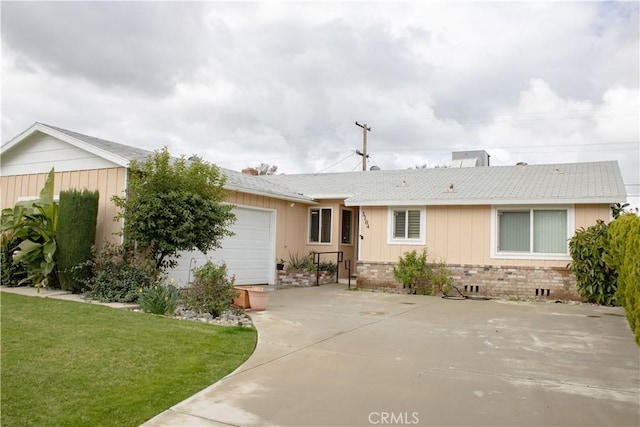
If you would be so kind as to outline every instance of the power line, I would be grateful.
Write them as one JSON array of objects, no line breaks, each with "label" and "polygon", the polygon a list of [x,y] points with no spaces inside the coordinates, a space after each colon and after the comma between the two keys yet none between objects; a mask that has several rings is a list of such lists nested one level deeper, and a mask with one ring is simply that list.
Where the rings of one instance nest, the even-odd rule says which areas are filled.
[{"label": "power line", "polygon": [[335,166],[352,157],[357,153],[354,152],[352,153],[349,154],[349,155],[342,159],[323,169],[316,173],[321,173]]}]

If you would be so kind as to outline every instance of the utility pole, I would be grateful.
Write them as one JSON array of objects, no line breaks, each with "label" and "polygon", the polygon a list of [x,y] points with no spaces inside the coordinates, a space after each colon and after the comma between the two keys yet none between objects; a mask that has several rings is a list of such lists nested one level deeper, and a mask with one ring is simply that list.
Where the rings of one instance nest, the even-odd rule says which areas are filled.
[{"label": "utility pole", "polygon": [[355,124],[363,129],[363,149],[362,151],[356,150],[356,153],[361,156],[362,156],[362,170],[365,171],[367,170],[367,160],[366,160],[369,156],[367,153],[367,131],[371,131],[371,127],[367,127],[367,123],[361,124],[359,124],[356,120]]}]

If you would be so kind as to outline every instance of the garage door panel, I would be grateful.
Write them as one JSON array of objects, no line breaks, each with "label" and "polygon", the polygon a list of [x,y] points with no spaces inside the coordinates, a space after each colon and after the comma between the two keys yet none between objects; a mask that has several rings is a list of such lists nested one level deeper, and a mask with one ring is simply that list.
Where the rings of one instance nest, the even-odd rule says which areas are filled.
[{"label": "garage door panel", "polygon": [[258,284],[273,283],[273,266],[275,258],[273,241],[275,237],[275,232],[272,228],[272,212],[240,207],[235,207],[234,212],[237,218],[235,224],[230,228],[235,234],[224,239],[221,244],[221,248],[206,254],[198,251],[184,251],[178,261],[178,266],[169,273],[179,284],[185,285],[192,276],[189,272],[189,266],[196,268],[203,265],[209,260],[216,263],[225,262],[230,275],[235,274],[236,278],[236,284]]}]

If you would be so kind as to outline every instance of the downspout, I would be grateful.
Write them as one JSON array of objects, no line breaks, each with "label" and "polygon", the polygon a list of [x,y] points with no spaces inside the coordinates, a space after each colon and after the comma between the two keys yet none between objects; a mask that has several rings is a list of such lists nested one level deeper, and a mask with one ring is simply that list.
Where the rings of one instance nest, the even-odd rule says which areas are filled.
[{"label": "downspout", "polygon": [[[123,190],[125,199],[126,199],[128,191],[129,175],[129,166],[128,164],[125,168],[125,177],[124,188]],[[123,216],[121,224],[120,244],[124,246],[124,237],[125,239],[124,232],[124,227],[126,219]]]},{"label": "downspout", "polygon": [[359,206],[358,213],[358,226],[357,247],[357,255],[356,262],[354,266],[354,271],[358,272],[357,271],[357,261],[361,259],[361,255],[362,227],[362,206]]}]

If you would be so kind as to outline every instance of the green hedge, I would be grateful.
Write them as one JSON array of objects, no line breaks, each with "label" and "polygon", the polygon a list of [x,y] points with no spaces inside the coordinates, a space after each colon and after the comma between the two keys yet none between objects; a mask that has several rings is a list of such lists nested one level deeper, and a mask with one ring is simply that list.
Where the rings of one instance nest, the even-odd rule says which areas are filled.
[{"label": "green hedge", "polygon": [[58,266],[59,278],[62,289],[76,293],[82,292],[83,280],[92,273],[89,268],[82,268],[81,265],[86,265],[86,261],[90,260],[92,255],[91,249],[95,242],[99,195],[97,191],[92,192],[85,190],[81,192],[77,190],[61,191],[59,201],[57,239],[58,251]]},{"label": "green hedge", "polygon": [[629,213],[621,216],[609,224],[605,261],[618,273],[616,299],[625,308],[630,327],[635,335],[636,342],[640,345],[640,217]]}]

